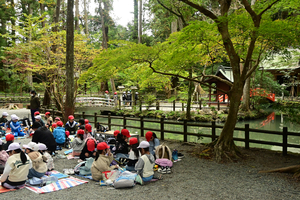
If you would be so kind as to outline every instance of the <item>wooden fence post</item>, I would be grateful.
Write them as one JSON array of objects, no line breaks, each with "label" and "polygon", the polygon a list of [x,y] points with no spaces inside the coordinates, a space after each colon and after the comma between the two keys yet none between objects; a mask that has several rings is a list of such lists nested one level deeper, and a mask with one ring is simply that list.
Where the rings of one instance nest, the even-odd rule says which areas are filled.
[{"label": "wooden fence post", "polygon": [[118,101],[119,105],[119,110],[121,110],[121,99]]},{"label": "wooden fence post", "polygon": [[97,113],[94,113],[94,127],[96,127],[97,119]]},{"label": "wooden fence post", "polygon": [[139,109],[141,113],[142,111],[142,101],[140,101]]},{"label": "wooden fence post", "polygon": [[245,149],[249,149],[249,124],[245,124]]},{"label": "wooden fence post", "polygon": [[199,109],[202,110],[202,100],[200,98],[199,103]]},{"label": "wooden fence post", "polygon": [[187,120],[184,120],[184,142],[187,142]]},{"label": "wooden fence post", "polygon": [[82,112],[82,118],[85,119],[85,112]]},{"label": "wooden fence post", "polygon": [[218,112],[220,109],[220,101],[218,99]]},{"label": "wooden fence post", "polygon": [[215,121],[212,121],[212,142],[215,141],[216,137],[216,125]]},{"label": "wooden fence post", "polygon": [[108,113],[108,125],[110,131],[111,129],[111,113]]},{"label": "wooden fence post", "polygon": [[123,119],[123,128],[126,129],[126,116],[124,114]]},{"label": "wooden fence post", "polygon": [[182,111],[184,111],[184,103],[182,103]]},{"label": "wooden fence post", "polygon": [[141,137],[144,137],[144,120],[143,122],[144,119],[142,115],[140,118],[140,127],[141,133]]},{"label": "wooden fence post", "polygon": [[174,99],[173,104],[173,111],[175,111],[176,107],[176,103]]},{"label": "wooden fence post", "polygon": [[160,132],[161,130],[160,137],[161,135],[160,139],[163,140],[164,140],[164,120],[163,116],[160,120]]},{"label": "wooden fence post", "polygon": [[288,132],[288,128],[287,127],[283,127],[283,133],[282,148],[282,152],[283,156],[286,156],[287,154],[287,138],[288,134],[287,136]]},{"label": "wooden fence post", "polygon": [[159,110],[159,101],[156,101],[156,110]]}]

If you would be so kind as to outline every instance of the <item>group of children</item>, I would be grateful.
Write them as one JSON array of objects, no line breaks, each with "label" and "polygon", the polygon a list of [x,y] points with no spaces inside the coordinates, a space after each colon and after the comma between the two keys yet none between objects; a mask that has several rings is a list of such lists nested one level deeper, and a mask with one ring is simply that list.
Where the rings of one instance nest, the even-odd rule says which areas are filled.
[{"label": "group of children", "polygon": [[[0,140],[0,172],[2,175],[0,178],[1,185],[5,188],[10,189],[18,189],[24,186],[27,179],[31,179],[35,177],[40,178],[44,176],[47,171],[51,171],[54,167],[53,160],[51,156],[47,151],[46,145],[41,143],[37,144],[38,143],[31,142],[26,145],[23,145],[23,150],[19,143],[11,142],[8,147],[5,151],[2,144],[2,140]],[[9,137],[5,139],[10,139]]]},{"label": "group of children", "polygon": [[[42,127],[47,127],[53,134],[55,141],[58,146],[64,145],[70,135],[74,135],[74,139],[72,140],[70,145],[72,149],[73,156],[79,156],[83,161],[91,157],[94,159],[91,169],[93,179],[97,181],[102,180],[102,172],[116,169],[120,165],[112,164],[113,160],[120,161],[126,159],[126,170],[131,171],[136,171],[138,175],[144,181],[150,181],[153,177],[154,172],[153,167],[155,163],[155,147],[159,146],[159,141],[155,133],[150,131],[146,133],[146,141],[139,142],[137,138],[132,137],[127,129],[118,130],[114,131],[114,135],[115,143],[111,146],[104,142],[100,142],[93,137],[92,128],[87,119],[80,119],[78,124],[74,119],[74,116],[70,115],[67,122],[64,127],[63,122],[58,117],[53,120],[49,112],[45,112],[46,124],[42,119],[40,113],[36,112],[34,117],[36,122],[40,123]],[[1,140],[1,149],[3,149],[0,154],[0,168],[6,162],[3,174],[0,179],[4,187],[9,188],[18,188],[23,186],[27,178],[38,177],[42,177],[47,171],[54,168],[53,160],[51,156],[47,151],[47,146],[44,144],[37,144],[32,142],[27,145],[22,145],[26,152],[23,152],[19,144],[13,142],[15,136],[20,136],[20,133],[15,134],[15,129],[22,126],[18,122],[19,118],[15,115],[11,115],[13,124],[11,127],[12,133],[5,136],[7,143],[3,145]],[[8,113],[3,113],[1,119],[7,117]],[[11,156],[9,157],[5,154],[6,152]],[[23,166],[17,168],[16,165]],[[15,173],[18,175],[16,179]],[[2,159],[4,156],[4,162]]]}]

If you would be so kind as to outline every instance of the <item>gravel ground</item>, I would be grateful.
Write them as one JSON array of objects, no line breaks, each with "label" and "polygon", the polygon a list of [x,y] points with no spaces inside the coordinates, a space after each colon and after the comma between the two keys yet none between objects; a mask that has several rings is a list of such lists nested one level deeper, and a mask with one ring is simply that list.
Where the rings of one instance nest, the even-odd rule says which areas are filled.
[{"label": "gravel ground", "polygon": [[[258,171],[299,164],[299,155],[289,155],[284,157],[279,153],[258,149],[245,150],[241,149],[246,158],[238,163],[231,163],[219,164],[212,160],[199,159],[188,152],[195,147],[174,141],[164,141],[171,149],[176,148],[186,156],[182,161],[175,163],[172,169],[172,173],[163,175],[163,179],[143,186],[138,185],[129,189],[114,189],[110,187],[101,187],[95,182],[87,179],[89,183],[63,190],[46,194],[36,194],[26,189],[0,194],[1,199],[33,199],[37,198],[42,199],[97,199],[101,198],[120,199],[268,199],[272,200],[281,199],[300,199],[300,184],[292,178],[292,175],[275,173],[269,174],[260,174]],[[71,160],[55,158],[55,170],[61,171],[65,168],[72,168],[77,164],[77,160]],[[23,144],[29,143],[29,139],[17,140]],[[9,113],[14,113],[18,114],[17,110]],[[20,117],[23,117],[20,112]],[[60,154],[64,153],[61,150]]]}]

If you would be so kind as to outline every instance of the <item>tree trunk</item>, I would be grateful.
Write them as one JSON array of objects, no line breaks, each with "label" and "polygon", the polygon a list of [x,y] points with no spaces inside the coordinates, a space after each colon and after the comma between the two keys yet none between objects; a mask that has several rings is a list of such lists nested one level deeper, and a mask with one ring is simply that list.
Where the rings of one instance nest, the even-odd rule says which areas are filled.
[{"label": "tree trunk", "polygon": [[103,38],[102,39],[102,47],[103,49],[107,49],[108,47],[107,42],[107,38],[105,26],[104,13],[102,6],[103,3],[102,2],[104,1],[100,0],[99,3],[99,9],[101,17],[102,34]]},{"label": "tree trunk", "polygon": [[233,138],[234,129],[237,121],[237,115],[239,110],[241,95],[242,97],[243,90],[241,86],[239,86],[243,83],[237,82],[232,86],[232,88],[229,94],[230,105],[229,110],[228,116],[221,133],[214,147],[214,149],[216,157],[216,161],[219,162],[221,161],[224,155],[228,158],[234,157],[238,157],[240,153],[238,149],[234,143]]},{"label": "tree trunk", "polygon": [[134,42],[137,42],[138,38],[138,0],[134,0],[134,24],[133,31],[132,35],[133,33],[132,39],[133,37]]},{"label": "tree trunk", "polygon": [[[27,71],[27,80],[30,87],[33,88],[33,82],[32,73],[31,71]],[[28,12],[30,16],[32,13],[31,5],[32,4],[28,3]],[[29,36],[28,41],[30,44],[32,39],[31,36],[31,32],[29,32]],[[31,63],[31,57],[29,54],[28,62]]]},{"label": "tree trunk", "polygon": [[[187,103],[186,116],[187,120],[190,120],[191,118],[191,104],[192,100],[193,86],[194,85],[192,81],[189,81],[188,88],[188,98]],[[189,76],[190,80],[192,77],[192,73],[193,71],[192,66],[189,71]]]},{"label": "tree trunk", "polygon": [[85,28],[85,34],[88,35],[88,20],[87,9],[87,5],[86,0],[84,0],[84,14]]},{"label": "tree trunk", "polygon": [[79,0],[75,0],[75,30],[79,32],[80,31],[79,24]]},{"label": "tree trunk", "polygon": [[117,91],[116,90],[115,83],[113,78],[110,79],[112,91],[113,93]]},{"label": "tree trunk", "polygon": [[243,97],[242,101],[243,103],[241,109],[241,110],[245,111],[249,111],[250,107],[250,77],[246,79],[243,91]]},{"label": "tree trunk", "polygon": [[142,9],[143,5],[142,0],[139,0],[139,32],[138,37],[139,35],[138,43],[142,43]]},{"label": "tree trunk", "polygon": [[73,15],[74,0],[68,0],[67,7],[67,24],[66,45],[66,97],[65,106],[64,121],[66,121],[68,115],[74,114],[75,107],[74,104],[74,52],[74,13]]}]

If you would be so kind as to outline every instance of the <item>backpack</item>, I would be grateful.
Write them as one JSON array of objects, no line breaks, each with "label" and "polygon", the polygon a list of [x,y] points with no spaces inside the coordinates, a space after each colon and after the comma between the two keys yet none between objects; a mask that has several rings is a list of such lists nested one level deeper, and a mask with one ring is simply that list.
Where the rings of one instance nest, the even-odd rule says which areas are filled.
[{"label": "backpack", "polygon": [[98,122],[96,124],[96,128],[98,132],[104,132],[108,130]]},{"label": "backpack", "polygon": [[156,159],[160,159],[165,158],[170,160],[171,162],[172,158],[172,153],[169,147],[168,146],[167,147],[164,143],[156,147],[155,152]]},{"label": "backpack", "polygon": [[21,121],[21,122],[23,125],[23,127],[30,127],[31,124],[29,118],[23,118]]},{"label": "backpack", "polygon": [[91,158],[87,158],[86,161],[81,162],[75,166],[74,171],[75,174],[78,174],[84,176],[90,175],[92,174],[91,171],[91,167],[94,160],[94,158],[90,157]]}]

